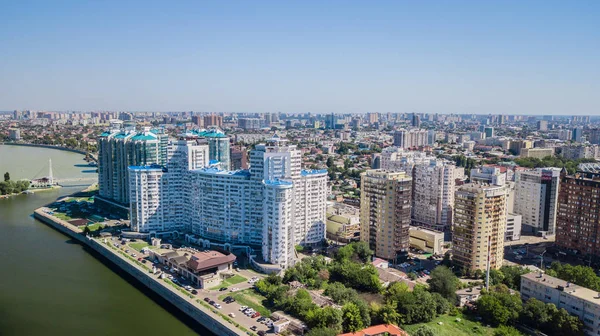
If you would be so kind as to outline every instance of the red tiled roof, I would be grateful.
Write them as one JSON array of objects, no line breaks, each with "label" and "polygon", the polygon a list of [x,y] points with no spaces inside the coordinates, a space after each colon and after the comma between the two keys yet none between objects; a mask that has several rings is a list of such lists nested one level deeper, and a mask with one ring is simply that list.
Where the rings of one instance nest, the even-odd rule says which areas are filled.
[{"label": "red tiled roof", "polygon": [[383,335],[388,332],[390,336],[409,336],[407,332],[401,329],[394,325],[381,324],[364,329],[354,333],[341,334],[337,336],[372,336]]}]

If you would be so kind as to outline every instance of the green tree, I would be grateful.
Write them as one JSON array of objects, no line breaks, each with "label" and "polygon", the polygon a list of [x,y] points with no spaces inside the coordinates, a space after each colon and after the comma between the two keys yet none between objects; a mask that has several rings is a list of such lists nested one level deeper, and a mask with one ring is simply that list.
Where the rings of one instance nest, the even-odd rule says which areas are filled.
[{"label": "green tree", "polygon": [[426,325],[422,325],[411,335],[416,336],[435,336],[435,331],[430,327]]},{"label": "green tree", "polygon": [[407,284],[403,282],[393,282],[388,285],[384,292],[384,297],[386,302],[390,303],[399,301],[397,300],[398,296],[404,293],[408,292],[409,288]]},{"label": "green tree", "polygon": [[494,332],[493,336],[520,336],[522,335],[516,328],[509,326],[499,326]]},{"label": "green tree", "polygon": [[357,305],[353,303],[348,303],[342,307],[342,316],[343,320],[342,325],[344,332],[355,332],[364,328],[364,324],[361,316],[360,311]]},{"label": "green tree", "polygon": [[416,286],[412,292],[401,293],[397,298],[397,311],[401,314],[404,323],[411,324],[430,321],[437,316],[437,307],[431,294],[423,286]]},{"label": "green tree", "polygon": [[458,288],[459,280],[449,268],[445,266],[438,266],[431,272],[430,276],[429,285],[430,291],[439,293],[445,298],[451,302],[455,304],[457,298],[455,293]]},{"label": "green tree", "polygon": [[559,262],[553,262],[550,269],[546,273],[564,280],[596,291],[600,291],[600,278],[595,273],[593,268],[579,265],[577,266],[573,266],[569,264],[562,264]]},{"label": "green tree", "polygon": [[329,156],[326,162],[327,167],[329,168],[333,168],[334,166],[334,161],[333,157]]},{"label": "green tree", "polygon": [[504,276],[502,283],[509,287],[511,289],[516,290],[520,290],[521,279],[521,275],[526,274],[532,271],[527,268],[519,266],[501,266],[500,270]]},{"label": "green tree", "polygon": [[347,287],[341,283],[337,282],[329,284],[324,292],[324,294],[328,296],[337,304],[343,305],[344,304],[352,301],[358,298],[358,294],[356,290]]},{"label": "green tree", "polygon": [[554,334],[564,336],[580,336],[584,335],[583,323],[580,319],[575,316],[570,315],[564,308],[559,309],[561,310],[557,310],[553,317],[551,329]]},{"label": "green tree", "polygon": [[[523,307],[523,311],[521,315],[521,319],[523,323],[540,330],[546,329],[546,328],[551,322],[553,318],[553,314],[556,310],[556,307],[552,304],[547,304],[534,298],[530,298]],[[552,306],[554,309],[548,307]]]},{"label": "green tree", "polygon": [[489,279],[490,277],[490,284],[491,286],[495,286],[503,283],[504,277],[504,273],[503,275],[502,271],[495,269],[491,269],[489,275],[490,273]]},{"label": "green tree", "polygon": [[342,319],[342,311],[329,306],[321,309],[315,309],[306,314],[306,319],[307,325],[311,328],[327,328],[332,329],[338,332],[341,331]]},{"label": "green tree", "polygon": [[402,322],[402,316],[397,312],[395,304],[385,304],[381,306],[375,303],[373,303],[370,308],[371,318],[371,322],[374,324],[392,324],[397,325]]},{"label": "green tree", "polygon": [[359,241],[361,242],[353,242],[352,244],[354,251],[360,259],[362,261],[366,263],[366,262],[370,262],[372,257],[374,253],[370,248],[368,243],[363,241]]},{"label": "green tree", "polygon": [[10,181],[10,176],[9,172],[5,172],[4,176],[4,180],[5,182]]},{"label": "green tree", "polygon": [[476,304],[477,310],[483,319],[494,326],[512,324],[517,320],[523,308],[519,295],[512,295],[506,286],[502,285],[492,288],[492,291],[484,293],[479,299]]},{"label": "green tree", "polygon": [[337,331],[332,329],[326,328],[311,328],[307,334],[304,335],[309,336],[335,336],[339,333]]}]

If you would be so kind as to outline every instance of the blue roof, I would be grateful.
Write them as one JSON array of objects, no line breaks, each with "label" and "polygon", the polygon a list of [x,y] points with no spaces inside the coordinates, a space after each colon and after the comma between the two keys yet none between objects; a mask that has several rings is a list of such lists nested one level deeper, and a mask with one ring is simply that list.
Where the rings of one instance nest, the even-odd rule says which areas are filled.
[{"label": "blue roof", "polygon": [[235,171],[223,170],[216,167],[206,167],[199,169],[193,170],[191,171],[197,172],[222,175],[237,176],[250,177],[250,173],[249,170],[237,170]]},{"label": "blue roof", "polygon": [[166,171],[166,168],[163,166],[156,164],[151,164],[153,165],[139,166],[129,166],[128,169],[131,170],[139,170],[158,171]]},{"label": "blue roof", "polygon": [[221,161],[217,160],[210,160],[209,163],[209,165],[212,165],[217,164]]},{"label": "blue roof", "polygon": [[321,169],[319,170],[302,170],[301,172],[301,176],[315,175],[318,174],[326,174],[329,172],[325,169]]},{"label": "blue roof", "polygon": [[111,135],[112,133],[106,131],[104,132],[99,136],[102,137],[106,137]]},{"label": "blue roof", "polygon": [[215,130],[202,130],[204,131],[196,130],[192,130],[191,133],[195,134],[201,137],[221,138],[226,138],[227,136],[222,132]]},{"label": "blue roof", "polygon": [[277,179],[273,180],[266,180],[263,182],[267,185],[276,186],[293,186],[293,183],[288,181]]},{"label": "blue roof", "polygon": [[156,140],[157,138],[157,136],[153,133],[139,133],[137,134],[130,139],[134,141],[139,141]]}]

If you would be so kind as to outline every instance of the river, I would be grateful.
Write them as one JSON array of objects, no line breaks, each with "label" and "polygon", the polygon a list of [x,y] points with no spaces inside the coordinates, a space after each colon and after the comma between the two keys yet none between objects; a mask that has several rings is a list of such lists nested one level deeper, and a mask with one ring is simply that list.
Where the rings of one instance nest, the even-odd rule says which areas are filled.
[{"label": "river", "polygon": [[[0,199],[0,335],[103,335],[212,335],[208,331],[188,320],[159,298],[155,297],[135,284],[135,280],[127,279],[116,273],[100,260],[62,234],[32,218],[32,210],[53,201],[57,198],[81,190],[82,186],[66,187],[60,189]],[[82,155],[64,151],[40,148],[0,145],[0,176],[8,171],[13,179],[47,176],[49,158],[51,158],[55,178],[85,178],[95,175],[95,168],[86,166]],[[80,186],[82,182],[71,182]]]}]

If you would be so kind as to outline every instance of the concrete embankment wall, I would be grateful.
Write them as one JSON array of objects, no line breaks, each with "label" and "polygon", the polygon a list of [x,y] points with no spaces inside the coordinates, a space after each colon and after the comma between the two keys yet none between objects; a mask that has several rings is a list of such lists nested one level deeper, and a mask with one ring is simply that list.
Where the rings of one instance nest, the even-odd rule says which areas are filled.
[{"label": "concrete embankment wall", "polygon": [[137,268],[114,253],[101,244],[80,234],[82,231],[69,223],[56,218],[45,213],[44,211],[37,209],[34,213],[34,217],[39,220],[76,240],[82,244],[89,247],[106,258],[150,289],[172,304],[184,313],[215,334],[221,336],[235,336],[246,335],[245,333],[231,325],[217,315],[209,311],[205,311],[200,309],[172,290],[162,284],[145,272]]}]

